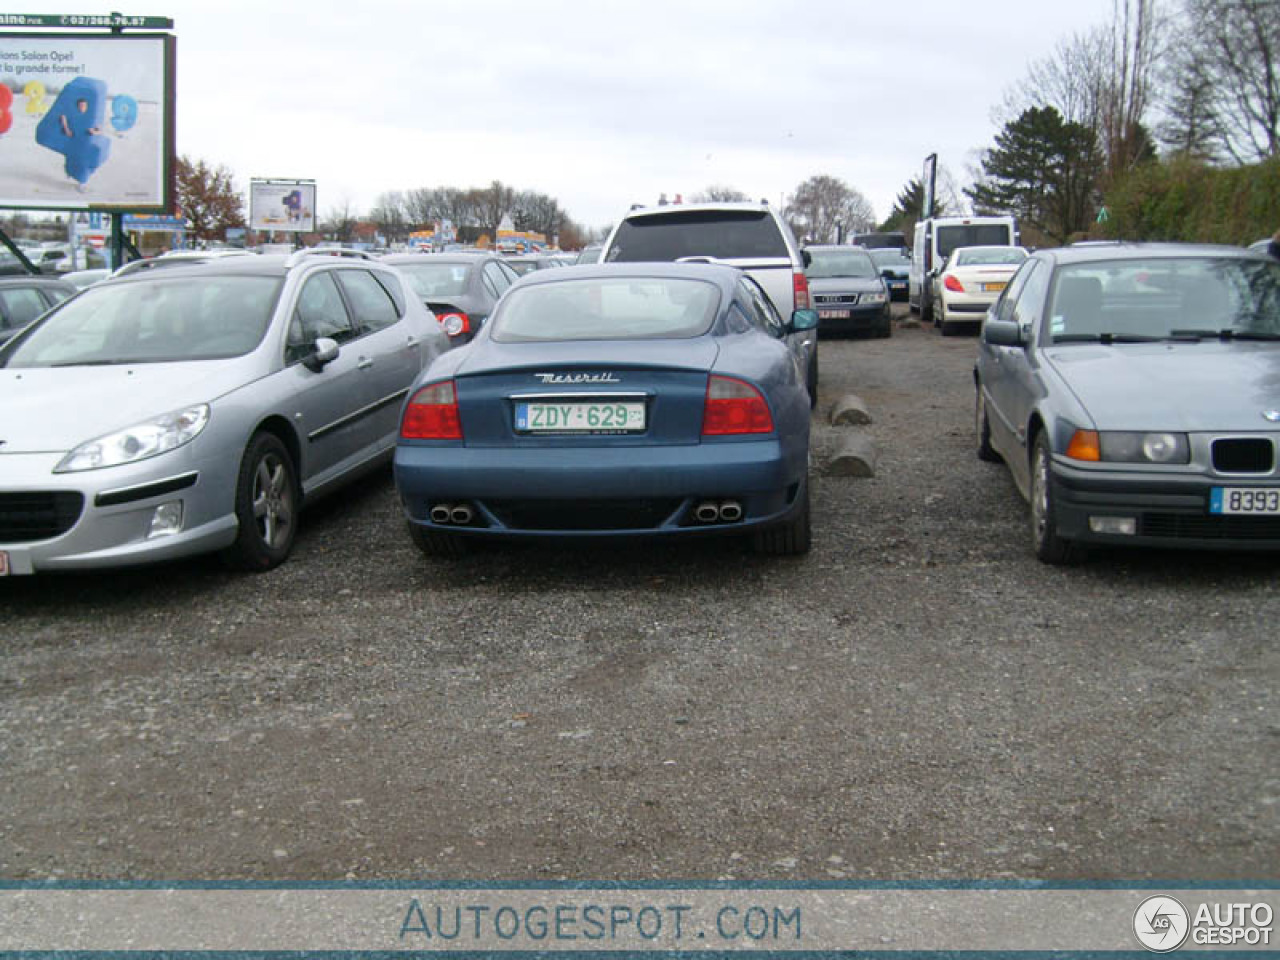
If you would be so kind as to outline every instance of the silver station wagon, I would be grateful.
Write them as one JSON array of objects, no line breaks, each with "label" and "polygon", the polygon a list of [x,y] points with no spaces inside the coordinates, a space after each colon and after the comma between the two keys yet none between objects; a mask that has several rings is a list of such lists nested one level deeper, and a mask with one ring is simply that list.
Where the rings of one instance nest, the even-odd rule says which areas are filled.
[{"label": "silver station wagon", "polygon": [[0,575],[132,565],[218,550],[237,569],[266,570],[284,561],[293,545],[301,505],[391,458],[406,390],[425,366],[448,347],[447,337],[398,271],[366,258],[301,253],[290,256],[247,256],[149,271],[95,285],[60,306],[0,347]]}]

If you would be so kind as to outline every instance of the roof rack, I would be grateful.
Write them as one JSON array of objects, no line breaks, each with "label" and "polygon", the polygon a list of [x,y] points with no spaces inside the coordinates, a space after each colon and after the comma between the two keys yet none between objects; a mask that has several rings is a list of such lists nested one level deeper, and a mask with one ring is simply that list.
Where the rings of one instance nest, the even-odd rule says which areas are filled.
[{"label": "roof rack", "polygon": [[337,247],[330,248],[306,248],[296,251],[287,258],[285,265],[285,269],[292,269],[309,257],[330,256],[350,257],[370,261],[376,261],[376,257],[366,251]]}]

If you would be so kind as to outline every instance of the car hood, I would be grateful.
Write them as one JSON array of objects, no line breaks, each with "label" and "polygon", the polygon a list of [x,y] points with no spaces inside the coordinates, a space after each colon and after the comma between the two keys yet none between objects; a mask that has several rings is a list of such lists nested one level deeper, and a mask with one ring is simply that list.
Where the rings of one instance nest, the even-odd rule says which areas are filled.
[{"label": "car hood", "polygon": [[882,289],[880,277],[869,278],[837,277],[839,278],[826,278],[810,279],[808,284],[811,294],[828,294],[848,292],[876,292]]},{"label": "car hood", "polygon": [[1204,431],[1278,429],[1261,415],[1266,410],[1280,410],[1280,343],[1254,342],[1225,343],[1208,341],[1199,343],[1169,343],[1100,345],[1080,344],[1051,347],[1045,353],[1046,359],[1083,405],[1098,429]]},{"label": "car hood", "polygon": [[196,403],[212,401],[246,382],[244,368],[220,360],[194,363],[168,363],[89,367],[25,368],[0,369],[0,454],[48,452],[63,452],[93,438]]}]

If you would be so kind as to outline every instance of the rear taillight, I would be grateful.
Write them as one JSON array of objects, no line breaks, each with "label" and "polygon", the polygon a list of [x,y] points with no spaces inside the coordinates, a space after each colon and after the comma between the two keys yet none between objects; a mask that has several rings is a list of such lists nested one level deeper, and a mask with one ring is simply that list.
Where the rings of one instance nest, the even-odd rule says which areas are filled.
[{"label": "rear taillight", "polygon": [[403,416],[400,436],[409,439],[463,439],[455,385],[452,380],[427,385],[418,390],[409,400]]},{"label": "rear taillight", "polygon": [[451,337],[456,337],[470,332],[471,328],[470,319],[466,313],[455,311],[437,315],[438,321],[446,333]]},{"label": "rear taillight", "polygon": [[948,290],[955,292],[964,293],[964,288],[960,281],[953,275],[947,274],[944,278],[944,287]]},{"label": "rear taillight", "polygon": [[773,432],[773,423],[768,406],[759,390],[744,381],[714,375],[709,378],[705,401],[702,434],[708,436],[767,433]]},{"label": "rear taillight", "polygon": [[810,300],[809,287],[806,275],[801,271],[794,271],[793,276],[794,304],[794,309],[808,309],[810,306]]}]

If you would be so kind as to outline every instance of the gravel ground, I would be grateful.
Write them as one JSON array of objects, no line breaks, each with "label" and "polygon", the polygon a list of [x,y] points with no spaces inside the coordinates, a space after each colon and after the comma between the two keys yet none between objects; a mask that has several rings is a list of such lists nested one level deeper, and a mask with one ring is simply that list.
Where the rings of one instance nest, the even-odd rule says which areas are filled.
[{"label": "gravel ground", "polygon": [[[1004,468],[976,460],[971,426],[973,341],[904,326],[889,340],[823,340],[821,410],[851,389],[866,399],[880,456],[875,479],[814,477],[815,547],[805,559],[759,559],[732,543],[486,549],[455,563],[423,560],[405,536],[389,473],[308,513],[294,559],[269,575],[234,576],[207,560],[145,571],[0,581],[0,878],[612,880],[617,879],[1275,879],[1280,839],[1279,599],[1275,556],[1114,551],[1071,570],[1042,567],[1031,554],[1025,508]],[[835,447],[837,429],[815,425],[818,467]]]}]

